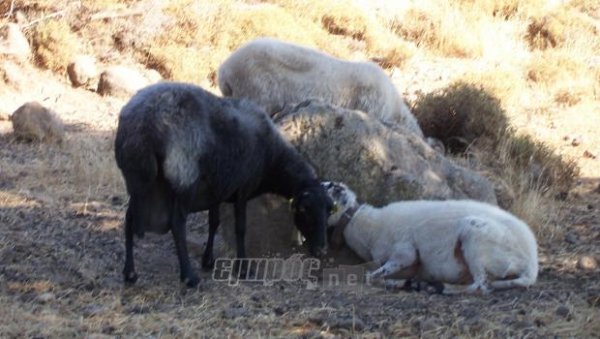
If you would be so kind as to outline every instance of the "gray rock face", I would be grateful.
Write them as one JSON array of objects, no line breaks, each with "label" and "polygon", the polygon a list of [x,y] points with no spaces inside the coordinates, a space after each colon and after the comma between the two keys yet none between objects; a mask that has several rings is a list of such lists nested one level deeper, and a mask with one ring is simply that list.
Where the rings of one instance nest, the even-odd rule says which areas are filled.
[{"label": "gray rock face", "polygon": [[[456,164],[431,148],[422,138],[407,130],[388,128],[377,120],[361,112],[336,107],[309,100],[274,117],[282,133],[315,168],[320,178],[344,182],[356,192],[359,200],[377,206],[400,200],[433,199],[472,199],[497,204],[493,184],[480,175]],[[266,195],[250,201],[247,211],[248,217],[246,239],[248,256],[267,256],[277,253],[283,256],[288,256],[295,252],[290,246],[294,227],[286,200],[279,197]],[[222,230],[226,243],[234,245],[232,208],[227,208],[222,211],[223,219]],[[331,254],[335,260],[347,261],[351,256],[348,252]],[[355,257],[345,263],[359,262]]]},{"label": "gray rock face", "polygon": [[31,50],[28,40],[22,32],[18,24],[10,23],[0,27],[0,55],[5,55],[22,62],[28,60],[30,56]]},{"label": "gray rock face", "polygon": [[276,117],[277,124],[281,127],[283,134],[316,169],[320,178],[344,182],[356,192],[360,201],[379,206],[399,200],[434,199],[461,199],[468,198],[497,204],[493,186],[489,181],[478,174],[456,164],[431,148],[425,141],[409,131],[401,129],[390,129],[362,112],[339,108],[316,102],[305,102]]}]

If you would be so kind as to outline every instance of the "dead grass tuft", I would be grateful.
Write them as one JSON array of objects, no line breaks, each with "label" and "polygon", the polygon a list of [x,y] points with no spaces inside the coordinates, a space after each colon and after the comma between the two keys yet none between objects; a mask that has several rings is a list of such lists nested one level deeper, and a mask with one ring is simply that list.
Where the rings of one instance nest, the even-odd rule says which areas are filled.
[{"label": "dead grass tuft", "polygon": [[568,192],[579,173],[576,163],[570,160],[566,160],[561,156],[557,154],[549,147],[543,143],[535,140],[531,136],[525,135],[519,135],[512,129],[508,129],[503,137],[497,147],[504,156],[503,163],[513,163],[517,170],[529,173],[528,181],[535,187],[546,190],[551,189],[552,192],[559,193],[564,193]]},{"label": "dead grass tuft", "polygon": [[36,62],[41,66],[50,70],[61,73],[65,72],[66,68],[72,57],[78,53],[80,49],[80,43],[77,36],[71,30],[67,22],[63,20],[49,20],[36,25],[32,38],[32,44]]},{"label": "dead grass tuft", "polygon": [[554,11],[540,16],[533,16],[530,20],[525,38],[529,46],[532,50],[538,49],[543,50],[550,48],[554,48],[563,47],[575,44],[586,44],[596,46],[600,43],[600,28],[594,20],[587,15],[577,10],[562,7]]},{"label": "dead grass tuft", "polygon": [[454,7],[448,5],[435,8],[410,8],[403,16],[392,21],[390,29],[400,37],[413,42],[419,47],[425,48],[439,55],[464,58],[481,56],[483,52],[481,43],[477,28],[478,20],[473,14],[467,19],[467,14]]},{"label": "dead grass tuft", "polygon": [[596,68],[590,65],[588,57],[574,54],[568,50],[560,49],[551,49],[553,50],[538,51],[526,66],[527,78],[538,86],[545,92],[549,94],[549,99],[560,105],[567,106],[573,106],[585,101],[596,100],[600,87],[600,71]]},{"label": "dead grass tuft", "polygon": [[574,78],[577,79],[585,78],[588,68],[586,61],[576,57],[567,51],[559,50],[550,50],[536,53],[527,67],[527,75],[528,79],[543,86],[550,87],[559,81],[563,81]]},{"label": "dead grass tuft", "polygon": [[526,15],[531,11],[543,7],[546,1],[542,0],[462,0],[458,2],[465,10],[476,11],[486,15],[501,18],[507,20],[519,15],[520,14]]},{"label": "dead grass tuft", "polygon": [[550,16],[545,16],[540,18],[532,18],[530,23],[527,28],[526,39],[531,49],[539,49],[543,50],[549,48],[553,48],[564,42],[564,33],[565,27],[563,23]]},{"label": "dead grass tuft", "polygon": [[318,6],[314,8],[313,15],[317,17],[324,29],[331,34],[347,36],[359,40],[365,40],[369,32],[370,19],[360,9],[344,1],[320,1]]},{"label": "dead grass tuft", "polygon": [[410,44],[400,40],[401,39],[395,39],[398,41],[394,44],[391,44],[391,46],[371,53],[374,55],[371,59],[375,62],[379,64],[382,68],[386,69],[394,67],[403,67],[407,62],[415,53],[415,48]]},{"label": "dead grass tuft", "polygon": [[300,24],[295,17],[286,10],[278,6],[270,4],[257,4],[259,5],[237,6],[231,7],[229,15],[218,18],[217,24],[219,28],[211,37],[211,41],[216,45],[227,50],[232,51],[236,49],[245,43],[256,38],[266,36],[276,38],[303,45],[314,46],[315,43],[311,33],[311,27],[306,27]]},{"label": "dead grass tuft", "polygon": [[481,87],[461,82],[457,82],[442,90],[419,96],[414,105],[413,111],[425,135],[436,138],[443,142],[447,149],[454,153],[463,152],[467,147],[481,138],[485,138],[498,141],[508,124],[505,112],[502,108],[499,100]]},{"label": "dead grass tuft", "polygon": [[554,102],[560,105],[565,106],[574,106],[580,103],[585,94],[581,89],[564,88],[557,91],[554,95]]},{"label": "dead grass tuft", "polygon": [[416,100],[413,111],[418,120],[425,135],[441,140],[449,151],[456,154],[481,151],[482,162],[485,168],[494,169],[494,176],[507,183],[516,196],[515,203],[529,194],[545,194],[549,192],[565,193],[569,190],[578,174],[578,169],[574,162],[565,160],[546,145],[528,136],[517,134],[510,126],[505,111],[497,98],[481,87],[461,82],[457,82],[442,90],[421,96]]},{"label": "dead grass tuft", "polygon": [[315,47],[310,28],[298,23],[296,18],[280,7],[270,4],[234,4],[230,1],[220,1],[208,4],[190,0],[181,0],[172,3],[164,9],[164,13],[175,19],[165,25],[161,33],[153,37],[138,50],[138,59],[148,67],[157,69],[166,79],[195,82],[213,78],[217,68],[228,54],[250,40],[260,37],[267,36]]}]

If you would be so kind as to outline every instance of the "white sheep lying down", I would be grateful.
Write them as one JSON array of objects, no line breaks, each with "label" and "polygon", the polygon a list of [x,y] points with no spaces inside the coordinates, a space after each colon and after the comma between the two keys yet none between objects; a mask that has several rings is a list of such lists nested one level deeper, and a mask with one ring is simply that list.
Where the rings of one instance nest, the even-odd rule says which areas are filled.
[{"label": "white sheep lying down", "polygon": [[243,45],[223,62],[218,71],[218,85],[223,95],[252,100],[272,115],[280,111],[287,105],[292,105],[313,99],[337,106],[362,111],[386,123],[398,125],[411,131],[422,137],[422,132],[415,117],[398,93],[396,88],[382,69],[373,62],[354,62],[342,60],[316,50],[270,38],[260,38]]},{"label": "white sheep lying down", "polygon": [[519,287],[527,287],[535,283],[538,272],[538,259],[536,239],[528,226],[515,216],[493,205],[470,200],[428,201],[409,201],[397,202],[378,208],[366,204],[358,205],[356,195],[344,184],[332,182],[322,183],[337,206],[337,210],[329,218],[328,222],[332,245],[340,245],[344,242],[364,260],[372,261],[381,266],[369,274],[368,278],[375,281],[388,277],[443,283],[443,294],[485,292],[492,290]]}]

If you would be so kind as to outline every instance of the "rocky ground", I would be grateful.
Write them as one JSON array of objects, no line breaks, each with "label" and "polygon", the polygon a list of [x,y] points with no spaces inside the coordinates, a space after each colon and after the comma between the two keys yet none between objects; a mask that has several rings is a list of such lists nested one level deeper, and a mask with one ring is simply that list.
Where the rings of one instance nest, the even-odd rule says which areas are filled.
[{"label": "rocky ground", "polygon": [[[117,114],[125,99],[99,96],[87,90],[70,88],[66,80],[28,66],[17,66],[19,78],[1,90],[0,107],[9,114],[25,102],[35,100],[56,111],[66,123],[66,137],[62,145],[20,143],[11,136],[11,121],[0,120],[0,336],[5,337],[225,337],[436,337],[598,337],[600,333],[600,283],[597,262],[600,257],[600,179],[588,175],[571,191],[555,215],[566,231],[540,243],[541,263],[539,282],[529,289],[498,292],[482,296],[444,296],[420,292],[393,291],[364,285],[340,288],[324,286],[309,290],[302,282],[278,282],[270,286],[254,283],[242,283],[236,286],[212,280],[210,273],[202,273],[203,281],[197,289],[187,289],[178,282],[177,261],[170,236],[150,236],[136,243],[136,263],[140,279],[134,287],[123,286],[121,272],[124,256],[124,246],[121,228],[127,197],[112,155],[113,136]],[[189,232],[201,245],[205,234],[204,215],[191,217]],[[200,248],[192,246],[193,265],[199,269]],[[406,91],[414,93],[423,84],[412,83]]]}]

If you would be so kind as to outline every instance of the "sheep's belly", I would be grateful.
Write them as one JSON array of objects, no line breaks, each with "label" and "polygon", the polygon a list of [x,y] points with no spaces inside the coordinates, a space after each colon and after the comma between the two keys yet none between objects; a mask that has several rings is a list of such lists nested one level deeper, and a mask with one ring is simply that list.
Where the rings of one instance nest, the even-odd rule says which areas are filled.
[{"label": "sheep's belly", "polygon": [[422,270],[420,275],[421,279],[429,281],[436,281],[457,284],[469,284],[473,282],[473,279],[465,263],[453,258],[452,260],[442,261],[435,263],[422,264]]}]

